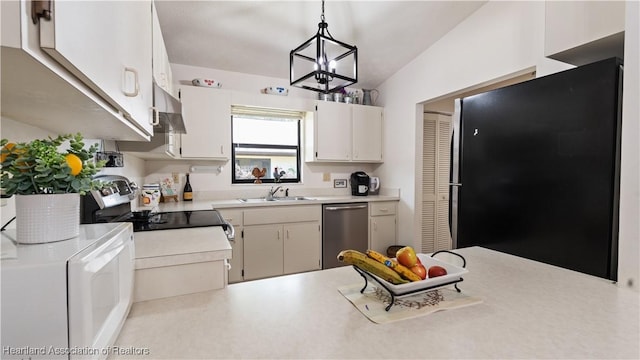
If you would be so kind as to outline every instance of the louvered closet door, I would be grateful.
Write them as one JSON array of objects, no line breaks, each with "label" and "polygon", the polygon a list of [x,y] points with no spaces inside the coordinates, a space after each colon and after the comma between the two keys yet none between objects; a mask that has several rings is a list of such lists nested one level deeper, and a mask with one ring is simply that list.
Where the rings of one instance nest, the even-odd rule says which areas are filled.
[{"label": "louvered closet door", "polygon": [[451,117],[443,115],[424,114],[423,149],[422,220],[422,245],[421,252],[428,253],[445,249],[451,249],[451,239],[448,216],[449,200],[450,143],[451,131]]}]

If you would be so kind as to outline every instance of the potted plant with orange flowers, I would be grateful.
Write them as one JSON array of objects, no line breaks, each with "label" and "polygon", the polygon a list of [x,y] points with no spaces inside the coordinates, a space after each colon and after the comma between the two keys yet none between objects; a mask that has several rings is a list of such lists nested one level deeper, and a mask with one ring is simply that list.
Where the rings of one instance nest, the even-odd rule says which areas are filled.
[{"label": "potted plant with orange flowers", "polygon": [[[1,185],[6,195],[16,195],[16,219],[17,241],[23,243],[40,243],[65,240],[79,235],[79,217],[80,195],[99,187],[99,183],[92,178],[104,164],[94,162],[97,144],[85,149],[82,134],[73,135],[68,134],[25,142],[12,143],[5,139],[1,139]],[[68,149],[60,151],[60,148],[68,142]]]}]

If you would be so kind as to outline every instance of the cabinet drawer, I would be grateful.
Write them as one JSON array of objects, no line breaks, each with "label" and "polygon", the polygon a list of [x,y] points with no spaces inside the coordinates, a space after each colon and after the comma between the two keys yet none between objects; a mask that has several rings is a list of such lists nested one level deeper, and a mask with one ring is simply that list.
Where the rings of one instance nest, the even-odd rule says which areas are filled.
[{"label": "cabinet drawer", "polygon": [[370,202],[370,216],[376,216],[391,215],[396,214],[396,202]]},{"label": "cabinet drawer", "polygon": [[220,208],[219,212],[225,220],[234,226],[242,226],[243,222],[243,216],[242,218],[243,213],[242,210],[227,210],[229,209],[221,210]]},{"label": "cabinet drawer", "polygon": [[308,205],[306,206],[289,206],[271,207],[268,209],[249,209],[244,211],[244,225],[256,225],[265,224],[286,223],[310,221],[320,221],[321,217],[321,205]]}]

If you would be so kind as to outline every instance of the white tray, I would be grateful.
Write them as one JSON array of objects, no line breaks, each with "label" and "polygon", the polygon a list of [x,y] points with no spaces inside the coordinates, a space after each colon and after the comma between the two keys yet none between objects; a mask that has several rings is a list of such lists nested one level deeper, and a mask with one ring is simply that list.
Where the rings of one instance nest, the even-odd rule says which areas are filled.
[{"label": "white tray", "polygon": [[413,293],[423,290],[427,290],[438,286],[453,282],[460,279],[462,275],[468,273],[468,269],[442,261],[425,254],[417,254],[418,257],[427,270],[427,272],[430,266],[438,265],[446,269],[448,275],[445,275],[433,278],[428,278],[424,280],[406,283],[397,285],[390,283],[375,275],[368,272],[365,274],[372,276],[396,296],[400,296],[404,294]]}]

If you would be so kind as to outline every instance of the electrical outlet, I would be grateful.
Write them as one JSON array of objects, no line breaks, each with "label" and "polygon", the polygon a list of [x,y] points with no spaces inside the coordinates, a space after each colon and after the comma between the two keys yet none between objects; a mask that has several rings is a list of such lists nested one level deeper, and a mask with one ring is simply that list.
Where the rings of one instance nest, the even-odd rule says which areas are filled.
[{"label": "electrical outlet", "polygon": [[331,174],[329,173],[323,173],[323,180],[324,182],[328,182],[331,181]]},{"label": "electrical outlet", "polygon": [[172,173],[173,183],[175,184],[179,183],[179,173]]}]

